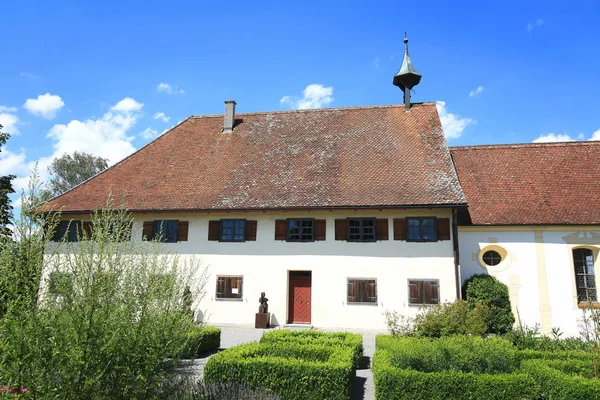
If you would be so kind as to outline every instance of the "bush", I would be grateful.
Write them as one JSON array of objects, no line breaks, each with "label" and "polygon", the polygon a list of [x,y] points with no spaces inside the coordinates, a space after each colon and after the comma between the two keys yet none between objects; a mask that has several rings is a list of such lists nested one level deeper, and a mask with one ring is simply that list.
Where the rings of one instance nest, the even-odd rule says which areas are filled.
[{"label": "bush", "polygon": [[215,327],[201,326],[194,326],[187,332],[187,342],[179,358],[188,359],[193,359],[204,353],[218,349],[220,346],[221,330]]},{"label": "bush", "polygon": [[300,345],[292,343],[251,343],[230,348],[210,358],[204,370],[204,382],[209,383],[245,382],[253,389],[262,388],[279,396],[284,400],[324,399],[337,400],[348,400],[352,389],[354,374],[352,362],[354,350],[341,346],[309,345]]},{"label": "bush", "polygon": [[593,360],[598,356],[595,354],[590,352],[580,351],[551,351],[529,350],[518,350],[517,353],[517,358],[520,360],[539,359],[544,360]]},{"label": "bush", "polygon": [[363,340],[361,334],[356,334],[344,332],[334,332],[332,333],[308,330],[306,331],[292,331],[280,329],[273,331],[265,332],[260,339],[260,343],[293,343],[303,345],[315,345],[338,346],[349,347],[353,349],[353,365],[354,369],[358,369],[363,353]]},{"label": "bush", "polygon": [[498,338],[490,338],[484,339],[480,337],[454,336],[431,340],[426,338],[394,337],[379,334],[376,339],[376,349],[389,351],[391,366],[401,369],[410,369],[422,372],[432,372],[453,371],[496,374],[514,372],[518,367],[518,360],[511,343],[506,340]]},{"label": "bush", "polygon": [[228,383],[206,384],[199,381],[195,382],[188,379],[180,379],[167,383],[162,387],[159,397],[171,400],[229,400],[233,399],[254,400],[279,400],[280,398],[273,393],[269,393],[261,389],[254,390],[244,383]]},{"label": "bush", "polygon": [[516,348],[521,350],[558,351],[593,351],[593,344],[582,339],[573,337],[562,339],[545,336],[540,336],[537,326],[533,328],[522,327],[508,331],[503,337],[511,341]]},{"label": "bush", "polygon": [[471,307],[475,307],[477,303],[481,302],[489,308],[489,312],[486,319],[487,331],[489,333],[503,334],[511,330],[515,321],[511,308],[508,289],[507,286],[500,282],[494,276],[483,274],[480,274],[472,276],[463,283],[463,296]]},{"label": "bush", "polygon": [[[587,379],[581,376],[573,375],[573,373],[580,374],[584,366],[584,362],[578,361],[549,361],[537,359],[523,361],[522,366],[522,370],[530,375],[535,381],[538,398],[547,399],[560,399],[579,400],[600,399],[600,381],[597,379]],[[587,365],[592,372],[591,362]]]},{"label": "bush", "polygon": [[439,337],[451,335],[475,335],[479,336],[485,333],[487,329],[486,322],[489,315],[489,311],[488,307],[480,303],[471,308],[465,301],[459,299],[452,303],[444,303],[429,307],[423,307],[415,318],[414,327],[416,336]]},{"label": "bush", "polygon": [[534,380],[527,375],[518,373],[504,374],[479,374],[454,371],[431,372],[427,373],[408,369],[401,369],[393,366],[393,350],[377,349],[373,359],[373,368],[375,387],[375,397],[379,400],[409,400],[452,399],[456,400],[477,399],[496,400],[534,398]]}]

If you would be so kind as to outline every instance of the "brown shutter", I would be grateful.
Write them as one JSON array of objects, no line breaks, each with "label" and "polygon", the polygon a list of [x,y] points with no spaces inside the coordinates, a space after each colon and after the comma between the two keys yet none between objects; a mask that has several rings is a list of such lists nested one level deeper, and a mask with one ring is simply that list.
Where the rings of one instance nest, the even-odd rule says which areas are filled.
[{"label": "brown shutter", "polygon": [[84,237],[86,239],[90,240],[92,236],[92,222],[90,221],[85,221],[83,222],[82,223],[82,237]]},{"label": "brown shutter", "polygon": [[317,241],[325,241],[326,239],[326,220],[314,220],[314,240]]},{"label": "brown shutter", "polygon": [[225,296],[225,278],[221,277],[217,277],[216,286],[216,297],[219,298],[224,298]]},{"label": "brown shutter", "polygon": [[276,220],[275,223],[275,240],[286,240],[287,226],[287,221],[285,220]]},{"label": "brown shutter", "polygon": [[245,240],[250,241],[256,241],[257,231],[257,221],[247,221],[249,220],[245,221]]},{"label": "brown shutter", "polygon": [[154,226],[154,222],[152,221],[144,221],[143,226],[143,240],[151,241],[153,238],[154,233],[153,230]]},{"label": "brown shutter", "polygon": [[187,221],[178,221],[177,229],[178,241],[187,241],[188,239],[189,222]]},{"label": "brown shutter", "polygon": [[347,240],[347,220],[345,219],[336,219],[335,222],[335,240]]},{"label": "brown shutter", "polygon": [[356,302],[357,300],[357,285],[358,281],[356,280],[350,280],[349,278],[347,288],[348,286],[347,293],[347,302],[349,303]]},{"label": "brown shutter", "polygon": [[450,219],[448,218],[438,218],[437,221],[437,239],[440,240],[450,240]]},{"label": "brown shutter", "polygon": [[416,280],[410,280],[409,283],[409,304],[423,304],[422,293],[422,281]]},{"label": "brown shutter", "polygon": [[406,240],[407,236],[406,231],[406,219],[404,218],[402,219],[394,219],[393,221],[394,235],[394,240]]},{"label": "brown shutter", "polygon": [[389,239],[388,226],[388,219],[376,219],[376,240],[387,240]]},{"label": "brown shutter", "polygon": [[424,300],[424,304],[439,304],[439,281],[424,281],[423,284]]},{"label": "brown shutter", "polygon": [[209,221],[208,236],[208,240],[211,241],[217,241],[219,240],[220,232],[220,221],[218,220],[212,220],[214,221]]}]

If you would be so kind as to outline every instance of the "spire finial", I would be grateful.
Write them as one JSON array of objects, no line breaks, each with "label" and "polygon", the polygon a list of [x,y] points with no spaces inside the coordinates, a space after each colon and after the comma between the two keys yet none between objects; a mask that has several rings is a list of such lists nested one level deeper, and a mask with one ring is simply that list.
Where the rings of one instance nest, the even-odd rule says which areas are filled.
[{"label": "spire finial", "polygon": [[408,51],[408,41],[407,34],[405,31],[404,45],[405,43],[405,52],[401,67],[394,77],[393,82],[394,85],[399,87],[404,93],[404,101],[407,112],[410,108],[410,90],[420,82],[421,76],[416,70],[412,64]]},{"label": "spire finial", "polygon": [[405,35],[404,40],[406,50],[408,48],[407,44],[408,44],[407,32],[405,30]]}]

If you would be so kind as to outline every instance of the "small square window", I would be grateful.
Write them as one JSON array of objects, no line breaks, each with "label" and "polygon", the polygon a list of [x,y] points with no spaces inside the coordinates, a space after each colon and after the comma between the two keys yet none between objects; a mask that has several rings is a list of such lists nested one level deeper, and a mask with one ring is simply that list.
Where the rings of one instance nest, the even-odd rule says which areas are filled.
[{"label": "small square window", "polygon": [[178,220],[154,220],[154,239],[162,242],[169,243],[176,243],[178,240]]},{"label": "small square window", "polygon": [[435,217],[422,217],[418,218],[407,218],[407,241],[411,241],[428,242],[437,241],[437,226]]},{"label": "small square window", "polygon": [[217,276],[216,293],[216,299],[242,300],[243,294],[243,276]]},{"label": "small square window", "polygon": [[238,242],[245,241],[245,220],[226,220],[220,220],[220,236],[219,240],[225,242]]},{"label": "small square window", "polygon": [[377,304],[377,284],[376,279],[354,278],[348,278],[347,283],[347,303],[352,304],[364,303],[369,304]]},{"label": "small square window", "polygon": [[287,238],[288,241],[297,242],[310,242],[314,241],[314,219],[288,219],[287,221],[288,225]]},{"label": "small square window", "polygon": [[76,242],[78,239],[78,226],[80,226],[80,221],[70,220],[72,221],[60,221],[58,225],[55,228],[54,234],[51,241],[60,242],[58,241]]},{"label": "small square window", "polygon": [[347,220],[348,224],[348,236],[347,240],[350,242],[372,242],[376,241],[376,229],[375,218],[350,218]]},{"label": "small square window", "polygon": [[409,292],[409,305],[430,305],[439,304],[439,280],[408,280]]}]

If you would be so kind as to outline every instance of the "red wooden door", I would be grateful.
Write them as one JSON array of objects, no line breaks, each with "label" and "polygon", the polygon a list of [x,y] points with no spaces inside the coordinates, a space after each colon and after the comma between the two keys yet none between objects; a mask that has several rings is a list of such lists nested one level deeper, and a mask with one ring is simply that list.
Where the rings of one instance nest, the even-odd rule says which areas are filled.
[{"label": "red wooden door", "polygon": [[290,276],[289,281],[289,310],[288,323],[311,323],[311,276]]}]

